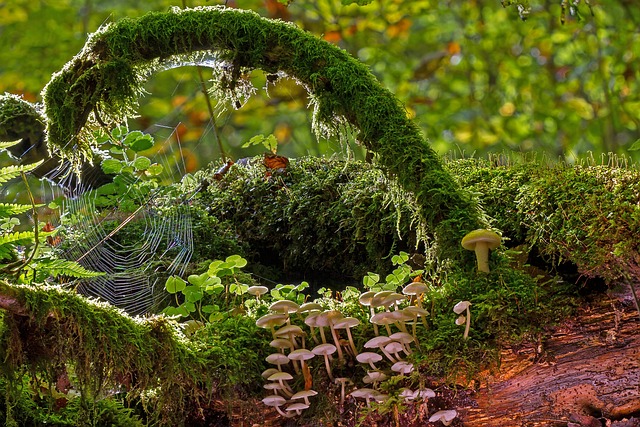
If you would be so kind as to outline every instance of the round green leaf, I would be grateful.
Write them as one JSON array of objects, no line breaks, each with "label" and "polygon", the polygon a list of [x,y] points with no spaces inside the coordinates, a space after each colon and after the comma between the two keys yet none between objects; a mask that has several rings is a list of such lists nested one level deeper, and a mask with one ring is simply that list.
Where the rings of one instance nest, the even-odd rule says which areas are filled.
[{"label": "round green leaf", "polygon": [[165,284],[165,288],[169,293],[174,294],[183,291],[186,287],[186,283],[182,278],[175,276],[170,276],[167,280]]},{"label": "round green leaf", "polygon": [[154,144],[154,141],[151,135],[146,134],[136,139],[136,140],[131,143],[130,148],[136,152],[140,152],[152,148]]},{"label": "round green leaf", "polygon": [[101,167],[104,173],[109,174],[115,174],[119,173],[122,169],[122,162],[116,159],[106,159],[101,162]]}]

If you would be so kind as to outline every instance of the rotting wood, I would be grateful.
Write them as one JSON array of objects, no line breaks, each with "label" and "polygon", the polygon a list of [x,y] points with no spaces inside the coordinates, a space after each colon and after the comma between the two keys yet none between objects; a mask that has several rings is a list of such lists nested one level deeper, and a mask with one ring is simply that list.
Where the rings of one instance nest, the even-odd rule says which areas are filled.
[{"label": "rotting wood", "polygon": [[540,427],[545,426],[567,426],[572,416],[589,415],[609,421],[627,419],[640,414],[640,340],[638,315],[627,297],[623,302],[619,297],[603,296],[579,310],[574,320],[554,329],[542,346],[530,346],[526,349],[509,349],[504,352],[499,373],[489,378],[476,395],[476,407],[459,408],[464,414],[464,425],[469,427],[512,426]]}]

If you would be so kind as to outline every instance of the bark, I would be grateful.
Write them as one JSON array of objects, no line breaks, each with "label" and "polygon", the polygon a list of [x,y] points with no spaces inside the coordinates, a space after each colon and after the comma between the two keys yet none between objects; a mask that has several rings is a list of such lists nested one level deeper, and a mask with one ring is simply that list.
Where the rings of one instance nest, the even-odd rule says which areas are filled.
[{"label": "bark", "polygon": [[[596,421],[611,422],[610,426],[639,425],[640,407],[640,342],[638,314],[628,295],[601,297],[579,310],[575,319],[556,328],[546,341],[530,348],[512,349],[505,351],[499,371],[477,392],[475,405],[464,409],[464,426],[470,427],[513,426],[587,426]],[[621,421],[632,417],[637,417],[630,422]]]}]

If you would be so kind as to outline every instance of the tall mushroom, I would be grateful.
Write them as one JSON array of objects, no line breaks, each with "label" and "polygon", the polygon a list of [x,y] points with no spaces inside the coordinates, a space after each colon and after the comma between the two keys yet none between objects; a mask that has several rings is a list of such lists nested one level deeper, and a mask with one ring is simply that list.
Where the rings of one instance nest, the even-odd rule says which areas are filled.
[{"label": "tall mushroom", "polygon": [[347,334],[350,345],[354,355],[355,356],[359,355],[353,339],[350,329],[360,324],[359,320],[353,317],[345,317],[347,318],[341,319],[334,323],[333,327],[336,329],[345,329]]},{"label": "tall mushroom", "polygon": [[313,348],[312,351],[315,354],[324,356],[325,362],[325,366],[330,380],[332,381],[334,380],[331,369],[329,359],[329,355],[333,353],[337,350],[335,345],[328,343],[324,343],[326,344],[321,344]]},{"label": "tall mushroom", "polygon": [[501,237],[496,233],[490,230],[479,229],[471,232],[464,236],[461,242],[464,249],[475,251],[477,262],[477,269],[482,272],[489,273],[490,271],[488,261],[489,251],[498,248],[501,242]]}]

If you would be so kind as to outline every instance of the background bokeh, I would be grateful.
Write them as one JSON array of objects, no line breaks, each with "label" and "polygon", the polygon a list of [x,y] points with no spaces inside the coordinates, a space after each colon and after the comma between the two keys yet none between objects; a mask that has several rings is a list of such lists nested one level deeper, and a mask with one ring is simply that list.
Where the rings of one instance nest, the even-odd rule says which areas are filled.
[{"label": "background bokeh", "polygon": [[[573,163],[578,158],[614,153],[640,159],[631,146],[640,138],[640,30],[640,10],[630,0],[601,0],[591,8],[583,2],[567,11],[562,25],[561,0],[534,0],[527,21],[521,20],[515,7],[504,8],[497,0],[442,1],[428,0],[378,0],[364,6],[342,4],[340,0],[296,0],[287,7],[275,0],[227,1],[228,6],[254,10],[264,16],[291,21],[343,48],[368,65],[374,74],[401,99],[438,152],[480,156],[507,151],[533,153]],[[63,0],[51,1],[15,0],[0,3],[0,91],[21,94],[31,102],[41,101],[40,92],[55,71],[59,69],[81,49],[88,34],[108,22],[184,5],[182,0]],[[133,129],[143,129],[155,135],[157,153],[175,161],[175,173],[191,172],[220,157],[213,133],[213,125],[201,88],[200,73],[210,86],[211,70],[183,67],[156,74],[147,84],[148,95],[140,100],[140,117],[128,124]],[[305,91],[292,81],[284,80],[266,91],[264,75],[257,71],[251,76],[258,91],[240,110],[214,102],[215,124],[226,151],[235,159],[259,153],[261,148],[241,148],[253,135],[273,133],[279,140],[279,153],[293,157],[304,155],[364,155],[352,142],[318,141],[312,133]],[[225,3],[217,1],[185,0],[188,7]]]}]

